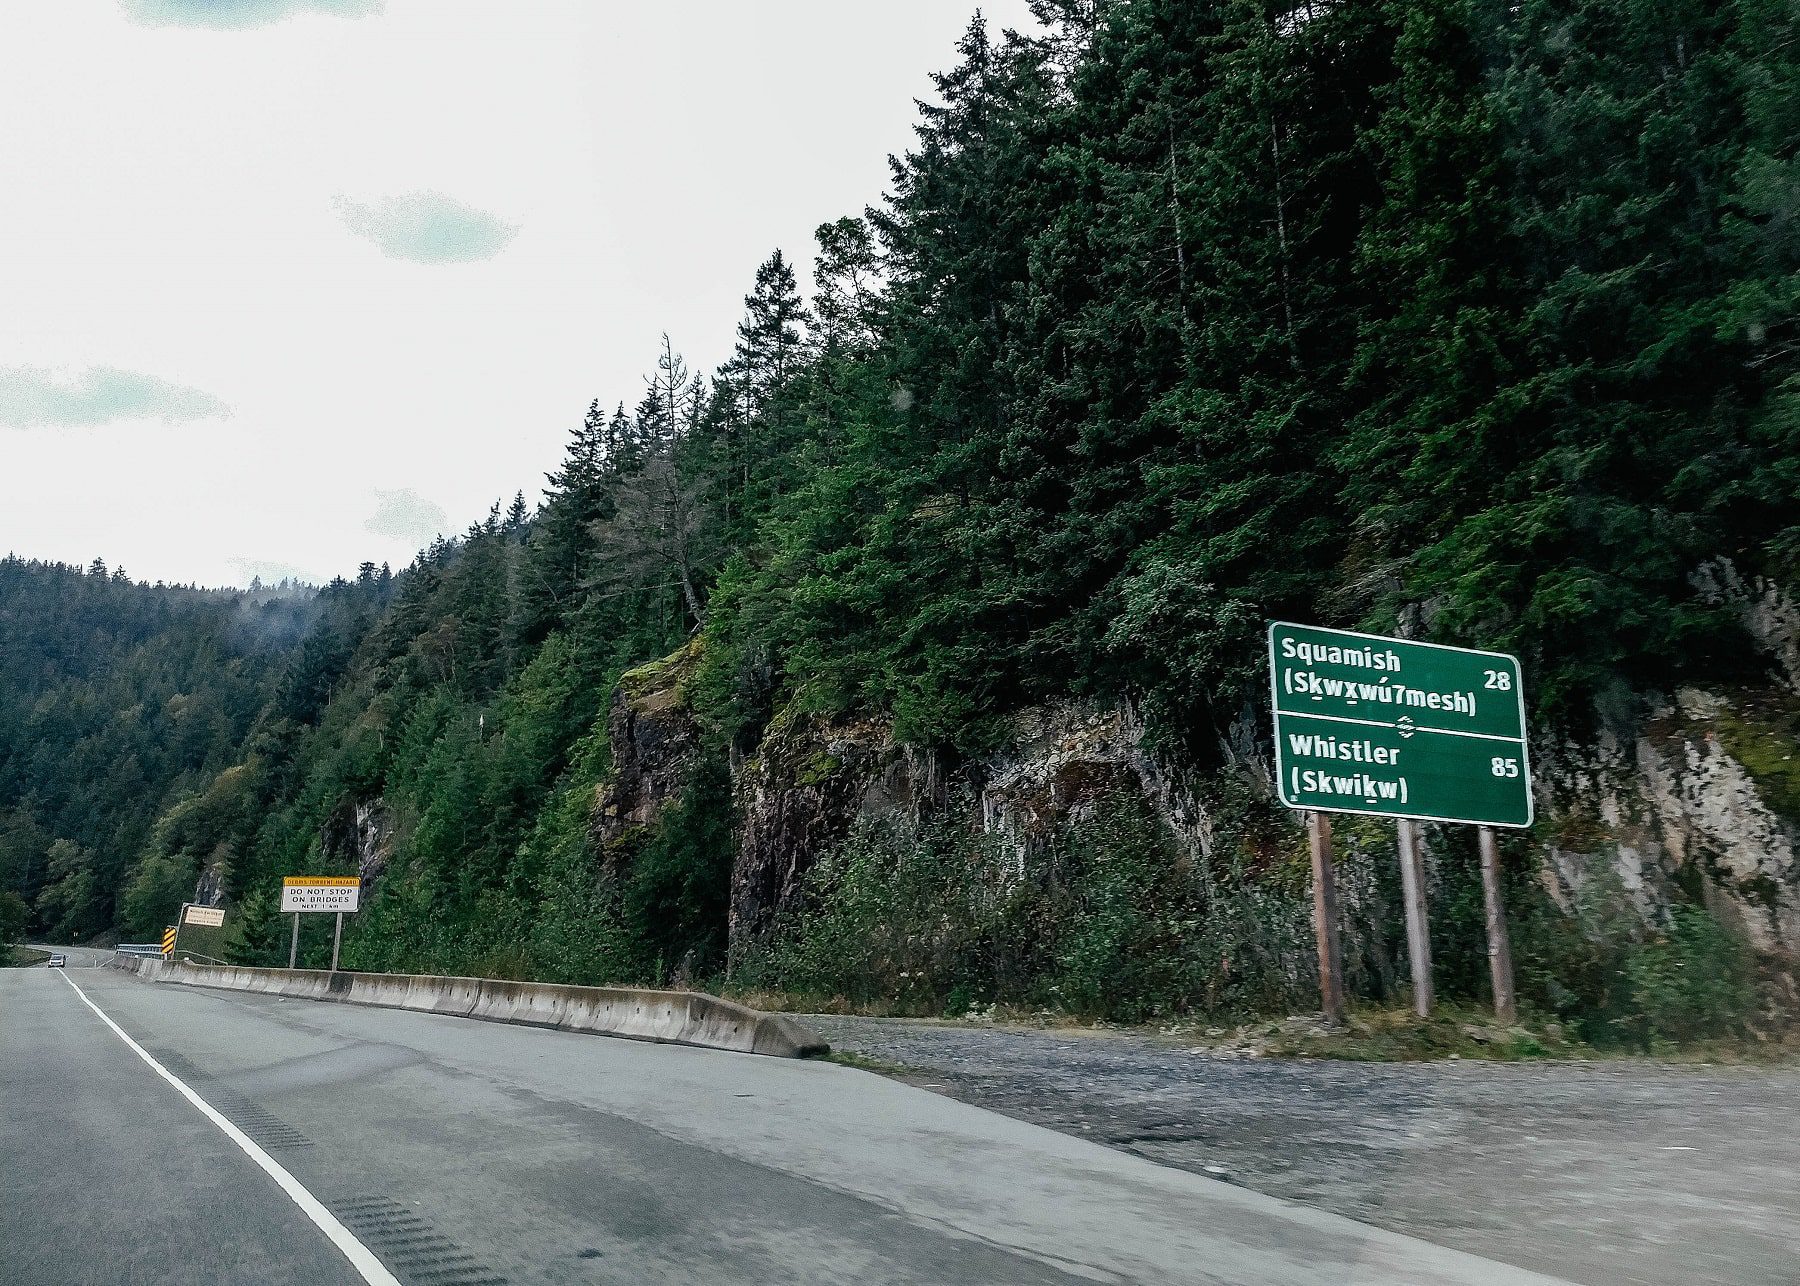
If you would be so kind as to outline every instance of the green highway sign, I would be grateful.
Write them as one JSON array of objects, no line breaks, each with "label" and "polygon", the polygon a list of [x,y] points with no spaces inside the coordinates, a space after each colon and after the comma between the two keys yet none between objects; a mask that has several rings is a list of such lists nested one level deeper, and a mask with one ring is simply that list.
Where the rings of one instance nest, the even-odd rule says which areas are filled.
[{"label": "green highway sign", "polygon": [[1284,804],[1294,808],[1510,827],[1529,827],[1533,811],[1521,671],[1517,659],[1508,655],[1279,622],[1268,629],[1278,791]]}]

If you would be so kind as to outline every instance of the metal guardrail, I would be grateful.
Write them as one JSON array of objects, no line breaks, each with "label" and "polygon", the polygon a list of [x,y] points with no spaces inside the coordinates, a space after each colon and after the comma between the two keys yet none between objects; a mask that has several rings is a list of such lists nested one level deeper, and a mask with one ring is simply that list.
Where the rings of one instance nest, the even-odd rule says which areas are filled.
[{"label": "metal guardrail", "polygon": [[[112,949],[119,954],[162,958],[165,954],[159,942],[144,944],[118,944]],[[184,950],[178,950],[173,954],[179,958],[191,961],[200,961],[216,965],[227,965],[227,961],[201,953]]]}]

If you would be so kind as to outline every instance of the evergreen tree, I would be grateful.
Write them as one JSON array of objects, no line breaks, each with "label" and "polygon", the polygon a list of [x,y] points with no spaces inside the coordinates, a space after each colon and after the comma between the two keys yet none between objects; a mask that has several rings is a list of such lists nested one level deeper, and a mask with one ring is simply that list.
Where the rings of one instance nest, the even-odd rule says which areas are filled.
[{"label": "evergreen tree", "polygon": [[779,248],[758,267],[752,292],[744,297],[746,315],[738,325],[735,352],[724,370],[744,402],[746,416],[754,418],[765,411],[797,372],[802,353],[803,327],[810,318],[799,294],[795,274]]},{"label": "evergreen tree", "polygon": [[817,253],[814,270],[815,306],[819,342],[824,356],[866,355],[875,343],[879,327],[880,267],[873,233],[866,220],[846,217],[819,226],[816,231]]},{"label": "evergreen tree", "polygon": [[605,514],[605,482],[620,453],[618,416],[609,419],[597,399],[592,401],[580,425],[571,431],[562,464],[548,476],[544,502],[530,537],[530,551],[521,573],[520,589],[522,600],[517,634],[526,641],[541,639],[570,607],[575,593],[587,575],[587,530]]}]

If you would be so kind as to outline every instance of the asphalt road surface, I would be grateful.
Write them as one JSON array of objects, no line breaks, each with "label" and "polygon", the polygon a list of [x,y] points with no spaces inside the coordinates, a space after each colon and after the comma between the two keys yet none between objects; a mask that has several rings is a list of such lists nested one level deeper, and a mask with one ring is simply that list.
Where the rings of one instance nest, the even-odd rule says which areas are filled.
[{"label": "asphalt road surface", "polygon": [[1800,1065],[1710,1066],[1635,1058],[1381,1063],[1221,1055],[1168,1036],[1135,1032],[815,1015],[803,1018],[837,1048],[906,1069],[907,1082],[1143,1157],[1401,1232],[1599,1286],[1796,1286],[1800,1281]]},{"label": "asphalt road surface", "polygon": [[[29,945],[30,950],[64,955],[66,959],[65,967],[80,968],[100,967],[110,962],[113,957],[112,951],[92,948],[71,946]],[[33,967],[43,968],[44,963]]]},{"label": "asphalt road surface", "polygon": [[70,970],[0,970],[0,1278],[25,1284],[416,1282],[436,1286],[539,1282],[1178,1283],[1527,1283],[1550,1279],[1206,1179],[847,1067],[641,1043],[416,1013],[145,983],[70,952]]}]

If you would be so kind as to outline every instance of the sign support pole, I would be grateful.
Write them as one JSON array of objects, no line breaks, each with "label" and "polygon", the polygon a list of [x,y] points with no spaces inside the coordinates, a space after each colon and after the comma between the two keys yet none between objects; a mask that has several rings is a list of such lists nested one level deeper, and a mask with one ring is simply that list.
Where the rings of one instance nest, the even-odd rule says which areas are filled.
[{"label": "sign support pole", "polygon": [[331,966],[332,973],[338,971],[339,965],[339,952],[343,922],[343,911],[335,913],[335,918]]},{"label": "sign support pole", "polygon": [[1481,872],[1484,894],[1487,941],[1496,1020],[1509,1026],[1517,1021],[1517,1013],[1512,962],[1500,883],[1497,838],[1492,827],[1482,826],[1478,828]]},{"label": "sign support pole", "polygon": [[1333,860],[1330,819],[1317,810],[1308,812],[1308,826],[1314,891],[1314,920],[1318,946],[1322,1006],[1327,1023],[1342,1025],[1346,1017],[1335,868]]},{"label": "sign support pole", "polygon": [[1414,1012],[1421,1018],[1430,1016],[1434,1000],[1430,943],[1426,901],[1425,876],[1418,825],[1413,819],[1402,818],[1397,822],[1399,852],[1409,956],[1413,989]]},{"label": "sign support pole", "polygon": [[293,917],[293,924],[290,945],[290,957],[288,966],[290,970],[296,968],[297,958],[297,948],[300,918],[299,912],[294,912]]}]

